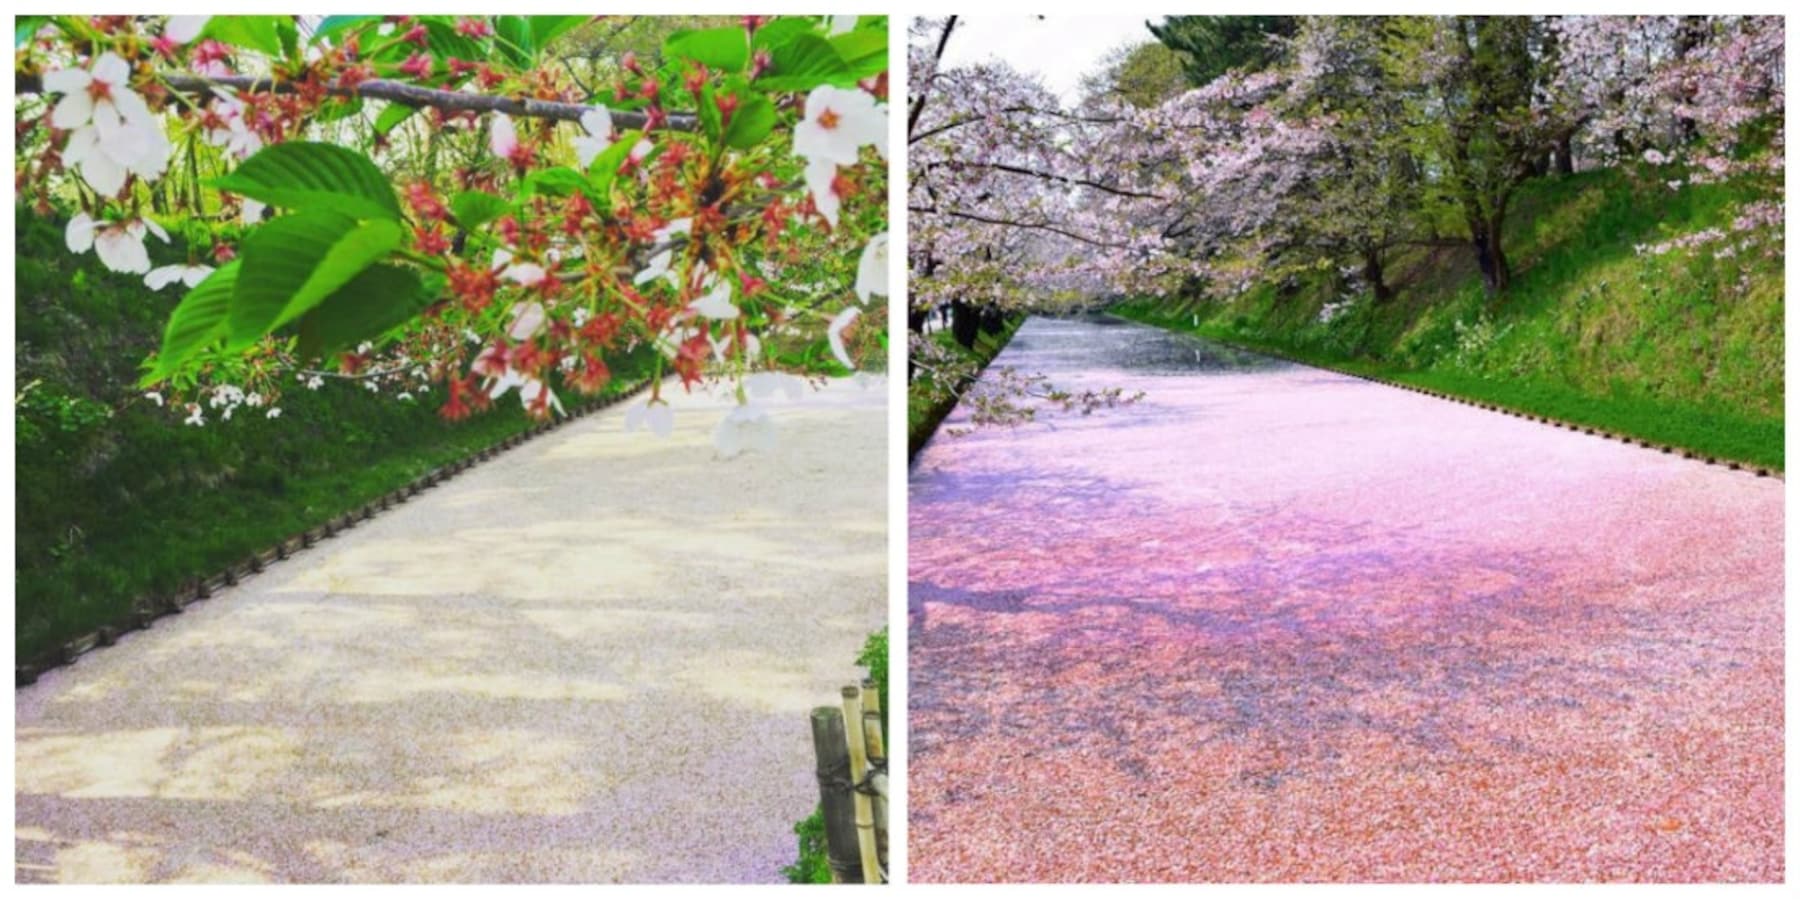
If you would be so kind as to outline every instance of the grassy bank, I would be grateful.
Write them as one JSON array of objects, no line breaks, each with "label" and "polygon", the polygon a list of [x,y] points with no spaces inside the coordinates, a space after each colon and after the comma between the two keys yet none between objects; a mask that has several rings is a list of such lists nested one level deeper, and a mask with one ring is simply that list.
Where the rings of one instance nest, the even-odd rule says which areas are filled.
[{"label": "grassy bank", "polygon": [[[107,272],[90,255],[70,255],[57,225],[19,211],[17,222],[16,373],[22,395],[16,407],[16,652],[24,660],[128,614],[134,597],[170,591],[391,491],[427,471],[500,441],[530,425],[516,403],[499,403],[494,411],[454,425],[440,420],[430,395],[415,403],[371,395],[351,384],[333,383],[311,392],[298,385],[281,396],[279,420],[245,408],[236,419],[188,428],[133,389],[138,363],[155,347],[180,291],[149,292],[137,277]],[[645,374],[647,357],[616,362],[614,386],[623,386]],[[183,252],[150,242],[157,264],[181,258]]]},{"label": "grassy bank", "polygon": [[972,348],[966,348],[955,342],[948,329],[935,332],[928,338],[959,362],[948,377],[919,371],[908,385],[908,449],[909,459],[919,451],[957,404],[959,392],[966,383],[979,375],[991,360],[1001,352],[1024,321],[1024,316],[1012,316],[1007,319],[1001,330],[993,334],[979,333]]},{"label": "grassy bank", "polygon": [[1714,252],[1730,241],[1694,250],[1641,254],[1636,248],[1712,228],[1726,229],[1750,193],[1734,183],[1673,189],[1613,170],[1542,179],[1527,185],[1509,222],[1508,241],[1516,275],[1511,291],[1488,298],[1466,248],[1448,247],[1397,253],[1387,264],[1396,295],[1379,303],[1368,293],[1347,297],[1331,276],[1260,285],[1232,299],[1193,298],[1137,300],[1114,310],[1135,320],[1686,448],[1701,454],[1784,469],[1782,254],[1757,247],[1724,255]]}]

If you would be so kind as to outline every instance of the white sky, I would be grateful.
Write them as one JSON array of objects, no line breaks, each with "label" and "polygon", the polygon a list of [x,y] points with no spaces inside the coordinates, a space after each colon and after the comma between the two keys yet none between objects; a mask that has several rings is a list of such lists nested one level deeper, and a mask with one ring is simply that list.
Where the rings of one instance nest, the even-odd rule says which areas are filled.
[{"label": "white sky", "polygon": [[1155,40],[1143,23],[1162,17],[1142,13],[1120,17],[1080,16],[1049,16],[1040,20],[1033,16],[981,16],[961,18],[946,50],[946,64],[955,65],[998,59],[1023,72],[1039,74],[1047,87],[1068,102],[1076,100],[1080,77],[1093,70],[1108,51],[1126,42],[1145,43]]}]

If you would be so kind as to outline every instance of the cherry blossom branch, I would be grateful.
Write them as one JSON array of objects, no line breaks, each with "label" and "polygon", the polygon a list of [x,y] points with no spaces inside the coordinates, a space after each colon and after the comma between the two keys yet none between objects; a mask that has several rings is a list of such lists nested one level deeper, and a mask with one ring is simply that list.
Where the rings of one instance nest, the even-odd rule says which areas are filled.
[{"label": "cherry blossom branch", "polygon": [[[361,97],[386,100],[417,108],[429,107],[451,112],[498,112],[512,116],[541,118],[559,121],[577,121],[594,108],[584,104],[468,93],[428,88],[384,79],[368,79],[345,86],[335,79],[325,86],[325,93],[341,97]],[[202,76],[183,74],[166,74],[159,76],[161,83],[179,93],[203,93],[217,86],[252,92],[294,93],[299,90],[296,82],[246,75]],[[622,128],[641,128],[648,122],[647,114],[635,111],[619,110],[610,112],[615,126]],[[41,77],[19,74],[15,76],[15,93],[19,95],[42,93]],[[694,131],[698,121],[691,115],[670,114],[665,121],[665,128],[680,131]]]},{"label": "cherry blossom branch", "polygon": [[917,95],[908,116],[908,134],[911,135],[924,109],[931,87],[930,81],[935,81],[938,63],[940,64],[949,39],[959,18],[955,15],[948,17],[937,42],[934,54],[933,76],[928,82],[915,88]]},{"label": "cherry blossom branch", "polygon": [[1134,198],[1163,200],[1168,199],[1158,194],[1139,192],[1113,186],[1093,180],[1063,175],[1011,164],[991,162],[958,162],[933,164],[923,167],[927,172],[934,168],[982,168],[1029,176],[1052,182],[1089,187],[1118,196]]},{"label": "cherry blossom branch", "polygon": [[1051,233],[1094,246],[1115,249],[1127,249],[1129,244],[1104,241],[1079,234],[1048,223],[1034,223],[986,216],[974,213],[930,207],[909,206],[909,212],[915,213],[940,215],[989,224],[1038,230]]}]

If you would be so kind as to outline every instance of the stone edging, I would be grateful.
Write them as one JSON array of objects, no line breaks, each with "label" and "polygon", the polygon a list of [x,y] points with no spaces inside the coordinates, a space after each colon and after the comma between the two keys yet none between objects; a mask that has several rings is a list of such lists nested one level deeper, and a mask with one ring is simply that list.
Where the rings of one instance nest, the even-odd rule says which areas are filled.
[{"label": "stone edging", "polygon": [[[1737,471],[1744,471],[1784,481],[1784,473],[1767,467],[1735,461],[1592,426],[1519,410],[1493,403],[1386,379],[1294,357],[1277,352],[1206,335],[1175,332],[1210,341],[1239,350],[1273,358],[1443,400],[1625,443],[1672,454]],[[1138,323],[1171,331],[1175,330],[1145,322]]]},{"label": "stone edging", "polygon": [[527,441],[635,397],[648,389],[656,379],[647,377],[622,393],[576,406],[570,414],[534,425],[461,459],[436,468],[370,502],[275,544],[210,577],[195,579],[172,594],[136,598],[125,618],[69,641],[29,662],[18,662],[15,667],[15,688],[33,684],[43,672],[73,663],[78,658],[101,647],[112,646],[124,632],[149,628],[156,619],[179,613],[197,601],[208,599],[215,591],[232,586],[299,551],[349,529],[475,466]]}]

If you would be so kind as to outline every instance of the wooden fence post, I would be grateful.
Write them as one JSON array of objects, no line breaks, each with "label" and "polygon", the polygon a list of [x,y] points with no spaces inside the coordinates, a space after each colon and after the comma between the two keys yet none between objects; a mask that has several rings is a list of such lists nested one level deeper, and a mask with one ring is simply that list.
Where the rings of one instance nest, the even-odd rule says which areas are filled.
[{"label": "wooden fence post", "polygon": [[[860,785],[868,773],[867,748],[860,686],[846,686],[842,689],[843,709],[851,784]],[[853,790],[854,820],[863,873],[863,882],[867,884],[880,883],[881,874],[875,832],[872,797],[864,790]]]},{"label": "wooden fence post", "polygon": [[826,840],[828,860],[834,883],[861,883],[863,879],[857,842],[855,816],[849,777],[850,766],[845,724],[840,709],[822,705],[811,712],[811,723],[820,792],[820,806]]},{"label": "wooden fence post", "polygon": [[[885,767],[887,757],[882,720],[882,709],[878,684],[872,679],[865,679],[862,684],[868,752],[872,760],[878,760]],[[878,855],[883,860],[888,859],[888,818],[887,813],[886,778],[885,772],[871,783],[879,783],[880,792],[873,797]]]}]

